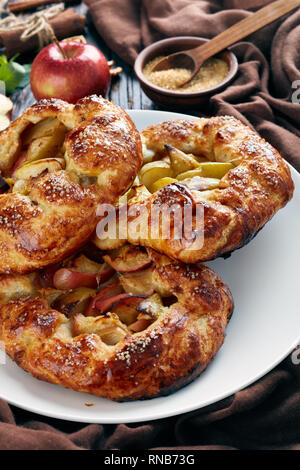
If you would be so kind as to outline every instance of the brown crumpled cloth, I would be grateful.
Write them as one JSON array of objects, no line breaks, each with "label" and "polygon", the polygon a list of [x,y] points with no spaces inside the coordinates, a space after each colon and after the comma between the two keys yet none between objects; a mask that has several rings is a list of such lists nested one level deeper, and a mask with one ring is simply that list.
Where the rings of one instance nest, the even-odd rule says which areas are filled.
[{"label": "brown crumpled cloth", "polygon": [[146,423],[111,425],[92,424],[88,425],[46,418],[14,408],[10,409],[4,401],[0,400],[0,449],[61,450],[97,449],[106,450],[117,449],[126,450],[165,449],[280,449],[300,449],[300,365],[294,365],[289,356],[283,363],[255,384],[218,403],[203,409],[179,416]]},{"label": "brown crumpled cloth", "polygon": [[[46,418],[9,406],[0,399],[0,449],[106,449],[141,450],[154,448],[179,449],[300,449],[300,365],[293,364],[290,356],[271,372],[253,385],[229,398],[207,408],[176,417],[146,423],[111,425],[87,425]],[[291,103],[291,82],[300,78],[300,10],[282,20],[251,36],[251,42],[247,41],[232,47],[240,62],[239,74],[230,87],[212,99],[210,113],[232,114],[253,125],[258,131],[275,145],[290,162],[300,169],[300,105]],[[91,12],[98,30],[110,46],[121,56],[132,63],[139,49],[156,39],[172,35],[187,34],[211,37],[250,13],[242,9],[236,10],[231,9],[245,6],[255,8],[269,2],[265,0],[226,0],[222,1],[180,0],[86,0],[87,4],[92,6]]]},{"label": "brown crumpled cloth", "polygon": [[[212,98],[208,114],[230,114],[253,126],[261,135],[271,142],[296,169],[300,172],[300,105],[291,101],[292,93],[300,101],[300,92],[292,88],[292,83],[300,79],[300,8],[290,14],[259,31],[231,48],[237,56],[240,64],[238,75],[231,85],[221,93]],[[126,61],[132,64],[141,49],[155,41],[166,37],[184,35],[199,36],[211,38],[238,21],[250,15],[252,11],[271,2],[266,0],[121,0],[85,0],[98,32],[112,49]],[[296,87],[300,90],[300,80]]]}]

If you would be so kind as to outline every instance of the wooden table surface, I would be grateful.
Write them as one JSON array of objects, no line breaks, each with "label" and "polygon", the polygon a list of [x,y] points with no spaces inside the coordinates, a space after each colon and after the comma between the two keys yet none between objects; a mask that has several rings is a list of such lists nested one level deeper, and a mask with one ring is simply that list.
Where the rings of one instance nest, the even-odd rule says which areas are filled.
[{"label": "wooden table surface", "polygon": [[[100,48],[108,60],[114,60],[116,65],[123,67],[123,73],[118,77],[113,79],[108,96],[109,99],[126,109],[158,109],[155,105],[142,91],[138,81],[135,77],[133,70],[133,68],[124,62],[113,52],[109,48],[100,37],[93,25],[90,17],[87,15],[87,25],[85,36],[88,42]],[[11,97],[14,103],[13,120],[25,111],[27,108],[35,102],[29,84],[27,87],[20,91],[14,93]],[[82,4],[73,8],[83,14],[87,14],[87,8],[84,4]],[[36,54],[33,54],[31,58],[33,60]]]}]

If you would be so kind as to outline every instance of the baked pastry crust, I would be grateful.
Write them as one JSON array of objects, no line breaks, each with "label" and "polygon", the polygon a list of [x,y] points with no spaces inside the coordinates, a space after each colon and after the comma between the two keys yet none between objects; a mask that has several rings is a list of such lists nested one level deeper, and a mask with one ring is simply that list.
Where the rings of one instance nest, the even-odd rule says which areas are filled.
[{"label": "baked pastry crust", "polygon": [[126,112],[118,106],[98,96],[89,96],[72,105],[57,99],[43,100],[32,106],[6,130],[0,133],[0,172],[5,176],[9,175],[20,153],[24,132],[44,120],[54,118],[64,125],[66,129],[63,160],[66,168],[51,172],[48,167],[40,175],[17,181],[12,192],[0,195],[0,273],[16,272],[23,273],[57,262],[86,242],[93,232],[97,223],[96,211],[98,203],[114,203],[131,185],[142,163],[142,148],[139,134]]},{"label": "baked pastry crust", "polygon": [[171,306],[162,308],[162,312],[145,330],[134,333],[129,331],[120,341],[113,345],[107,344],[102,340],[99,331],[105,322],[121,323],[108,313],[98,316],[84,316],[80,314],[70,318],[50,307],[44,290],[39,288],[39,274],[15,275],[3,275],[0,279],[0,339],[4,342],[7,353],[19,366],[37,378],[75,390],[118,401],[148,398],[168,394],[189,383],[203,371],[211,361],[224,341],[225,329],[233,309],[233,302],[229,289],[211,269],[203,265],[195,266],[188,266],[151,251],[151,257],[155,265],[152,276],[153,286],[175,296],[177,300]]},{"label": "baked pastry crust", "polygon": [[[189,263],[213,259],[241,247],[250,241],[261,228],[292,198],[294,186],[288,165],[274,148],[255,132],[235,118],[227,116],[190,120],[169,121],[146,128],[142,133],[142,140],[146,150],[156,154],[155,159],[164,154],[165,144],[185,152],[217,162],[234,162],[235,167],[222,178],[217,188],[202,191],[190,189],[182,182],[174,183],[164,187],[149,197],[149,193],[143,197],[135,198],[133,204],[129,199],[129,211],[127,239],[130,243],[150,247],[173,258]],[[197,238],[197,232],[203,228],[197,226],[195,217],[192,218],[192,234],[189,238],[172,236],[164,238],[156,235],[163,232],[165,222],[163,217],[158,224],[156,218],[151,218],[151,213],[154,209],[177,204],[177,213],[181,211],[184,222],[184,206],[191,206],[194,214],[196,206],[204,211],[203,230],[204,242],[197,245],[190,242]],[[125,240],[95,240],[96,246],[108,249],[122,245]],[[137,218],[143,230],[139,232],[136,228]],[[125,223],[120,216],[120,227]],[[182,224],[176,230],[182,229]]]}]

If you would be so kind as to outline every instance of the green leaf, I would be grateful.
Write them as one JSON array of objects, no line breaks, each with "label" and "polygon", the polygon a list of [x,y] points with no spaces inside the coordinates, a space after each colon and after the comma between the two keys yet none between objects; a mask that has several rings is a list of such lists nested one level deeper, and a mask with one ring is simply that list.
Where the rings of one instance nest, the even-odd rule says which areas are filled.
[{"label": "green leaf", "polygon": [[0,56],[1,60],[0,71],[0,80],[2,80],[5,82],[11,78],[12,77],[12,73],[10,69],[9,65],[7,61],[5,63],[5,59],[1,59],[4,57],[2,56]]},{"label": "green leaf", "polygon": [[18,54],[13,57],[9,62],[4,54],[0,56],[0,80],[4,81],[6,86],[6,92],[9,94],[16,90],[18,88],[22,88],[28,84],[29,80],[30,68],[31,68],[30,64],[22,65],[14,61]]},{"label": "green leaf", "polygon": [[0,66],[2,65],[6,65],[8,63],[7,58],[5,55],[1,55],[0,58]]},{"label": "green leaf", "polygon": [[10,62],[8,65],[11,75],[7,81],[6,79],[6,89],[7,93],[12,93],[20,84],[26,72],[23,66],[15,62]]}]

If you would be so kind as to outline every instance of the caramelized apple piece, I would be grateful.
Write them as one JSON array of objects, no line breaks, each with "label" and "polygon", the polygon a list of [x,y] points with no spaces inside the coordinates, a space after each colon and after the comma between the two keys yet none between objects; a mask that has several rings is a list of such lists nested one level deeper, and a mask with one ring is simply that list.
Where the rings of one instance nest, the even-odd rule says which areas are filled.
[{"label": "caramelized apple piece", "polygon": [[43,298],[45,298],[49,306],[52,306],[55,301],[63,294],[63,291],[50,287],[45,287],[47,288],[43,288],[39,289],[39,292]]},{"label": "caramelized apple piece", "polygon": [[78,287],[89,287],[94,288],[98,287],[101,283],[106,282],[114,273],[113,269],[109,268],[105,271],[99,272],[94,274],[81,272],[68,268],[60,268],[55,274],[53,280],[54,286],[59,289],[74,289]]},{"label": "caramelized apple piece", "polygon": [[182,183],[190,189],[192,190],[196,190],[200,191],[212,189],[219,187],[220,180],[215,178],[210,178],[198,176],[194,176],[193,178],[188,178],[182,181]]},{"label": "caramelized apple piece", "polygon": [[177,175],[177,179],[180,181],[197,176],[211,178],[220,179],[230,170],[235,167],[232,163],[214,162],[204,162],[199,164],[199,167],[196,169],[187,171],[183,173]]},{"label": "caramelized apple piece", "polygon": [[144,298],[143,296],[130,296],[120,300],[110,311],[117,314],[119,318],[124,324],[129,325],[136,321],[139,314],[139,307]]},{"label": "caramelized apple piece", "polygon": [[142,300],[146,297],[140,296],[121,293],[121,294],[103,299],[97,299],[94,305],[94,311],[96,315],[103,314],[108,312],[117,314],[119,318],[124,324],[128,325],[136,321],[138,314],[139,314],[137,309]]},{"label": "caramelized apple piece", "polygon": [[97,281],[95,275],[88,274],[84,273],[80,273],[71,269],[67,268],[61,268],[55,272],[53,279],[54,286],[58,289],[62,289],[69,290],[74,289],[78,287],[92,287],[97,288]]},{"label": "caramelized apple piece", "polygon": [[232,163],[220,162],[205,162],[200,164],[200,167],[202,171],[202,176],[205,177],[216,178],[220,179],[230,170],[235,167]]},{"label": "caramelized apple piece", "polygon": [[134,186],[131,190],[128,200],[130,200],[130,204],[141,203],[151,196],[151,192],[149,192],[145,185],[141,184],[137,186]]},{"label": "caramelized apple piece", "polygon": [[103,328],[99,333],[100,338],[101,337],[102,341],[109,345],[114,345],[121,341],[126,336],[127,332],[121,328],[116,326],[110,326],[112,327]]},{"label": "caramelized apple piece", "polygon": [[165,156],[159,160],[166,162],[167,163],[169,163],[167,164],[171,166],[171,161],[169,156],[167,156],[169,155]]},{"label": "caramelized apple piece", "polygon": [[103,300],[109,297],[117,296],[118,295],[125,292],[124,291],[119,281],[114,283],[110,284],[104,288],[100,290],[100,291],[96,296],[92,298],[88,307],[85,312],[85,316],[94,315],[96,311],[96,304],[99,300]]},{"label": "caramelized apple piece", "polygon": [[94,305],[94,309],[98,314],[102,314],[112,310],[120,301],[124,299],[127,299],[131,296],[125,293],[122,293],[111,297],[103,298],[96,299],[96,301]]},{"label": "caramelized apple piece", "polygon": [[170,184],[178,182],[178,180],[174,178],[166,177],[164,178],[162,178],[154,182],[150,188],[152,193],[159,191],[162,188]]},{"label": "caramelized apple piece", "polygon": [[154,291],[152,279],[153,267],[146,269],[146,270],[125,274],[120,277],[120,282],[125,292],[137,295],[143,295],[147,296],[152,295]]},{"label": "caramelized apple piece", "polygon": [[28,147],[27,156],[27,162],[38,160],[45,158],[49,158],[54,157],[58,154],[60,150],[64,140],[66,132],[66,128],[61,123],[60,125],[53,134],[48,136],[42,137],[32,140]]},{"label": "caramelized apple piece", "polygon": [[[115,312],[115,310],[119,304],[125,300],[132,300],[133,295],[125,293],[121,293],[121,294],[103,299],[99,299],[95,302],[95,306],[94,308],[97,313],[99,313],[103,314],[109,311],[110,312]],[[141,301],[141,299],[146,298],[143,296],[133,296]]]},{"label": "caramelized apple piece", "polygon": [[177,175],[177,179],[180,181],[190,179],[196,177],[203,177],[201,167],[199,167],[196,169],[187,171]]},{"label": "caramelized apple piece", "polygon": [[155,320],[164,313],[165,309],[161,298],[159,294],[158,293],[154,293],[154,294],[142,301],[137,308],[138,312],[142,313],[148,316],[154,320]]},{"label": "caramelized apple piece", "polygon": [[81,287],[71,292],[66,293],[61,295],[53,302],[51,306],[64,314],[68,317],[73,314],[85,311],[90,301],[91,297],[95,294],[95,290],[84,287]]},{"label": "caramelized apple piece", "polygon": [[14,176],[16,172],[22,165],[24,163],[27,161],[27,150],[25,150],[21,152],[18,158],[14,164],[10,174],[11,178],[14,178]]},{"label": "caramelized apple piece", "polygon": [[72,265],[72,269],[77,271],[80,272],[94,274],[105,271],[109,269],[109,266],[105,263],[99,263],[95,261],[93,261],[83,254],[81,254],[76,258],[74,259]]},{"label": "caramelized apple piece", "polygon": [[111,345],[117,344],[120,341],[129,333],[125,325],[121,323],[117,315],[113,314],[109,314],[105,316],[90,317],[86,317],[80,314],[79,314],[74,317],[74,335],[87,334],[97,334],[106,344]]},{"label": "caramelized apple piece", "polygon": [[[29,145],[31,141],[42,137],[51,136],[60,131],[63,125],[58,119],[54,118],[47,118],[30,127],[29,127],[23,132],[22,137],[23,146]],[[66,133],[66,128],[65,131]]]},{"label": "caramelized apple piece", "polygon": [[58,269],[53,278],[53,283],[56,288],[65,289],[73,289],[79,287],[90,287],[95,288],[107,281],[114,275],[114,271],[107,263],[98,263],[91,260],[83,254],[80,254],[77,258],[71,259],[69,263],[65,263],[65,267]]},{"label": "caramelized apple piece", "polygon": [[110,266],[118,272],[125,273],[129,273],[139,271],[151,265],[152,262],[148,255],[146,251],[142,250],[140,247],[136,247],[131,245],[126,245],[121,248],[113,251],[109,254],[105,255],[103,258]]},{"label": "caramelized apple piece", "polygon": [[140,183],[138,176],[137,175],[133,183],[133,184],[129,190],[125,192],[122,196],[119,197],[118,201],[118,205],[122,205],[127,203],[127,201],[133,197],[134,197],[135,193],[135,188],[141,186]]},{"label": "caramelized apple piece", "polygon": [[64,159],[56,158],[45,159],[36,161],[22,165],[16,170],[12,176],[16,179],[21,179],[25,180],[32,177],[36,177],[42,173],[46,170],[49,172],[60,171],[58,170],[64,169],[65,163]]},{"label": "caramelized apple piece", "polygon": [[139,178],[142,184],[146,185],[146,188],[150,190],[151,187],[154,182],[163,177],[172,177],[173,173],[171,167],[167,162],[163,161],[156,161],[145,164],[142,168],[139,173]]},{"label": "caramelized apple piece", "polygon": [[97,295],[97,299],[104,299],[110,297],[111,297],[124,293],[124,291],[120,283],[121,282],[115,282],[113,283],[112,283],[107,286],[99,291]]},{"label": "caramelized apple piece", "polygon": [[144,330],[152,323],[152,319],[150,318],[143,318],[139,319],[130,325],[129,328],[131,331],[135,332],[139,332]]},{"label": "caramelized apple piece", "polygon": [[23,195],[27,195],[29,190],[28,185],[28,183],[24,180],[17,180],[13,186],[12,188],[12,192],[17,192]]},{"label": "caramelized apple piece", "polygon": [[199,166],[199,162],[194,158],[192,156],[188,155],[181,151],[171,146],[165,144],[165,148],[167,152],[170,159],[171,167],[173,171],[174,176],[181,173],[197,168]]},{"label": "caramelized apple piece", "polygon": [[50,266],[39,272],[39,281],[42,287],[45,288],[52,288],[54,287],[53,278],[56,272],[59,268],[59,264],[55,264]]}]

